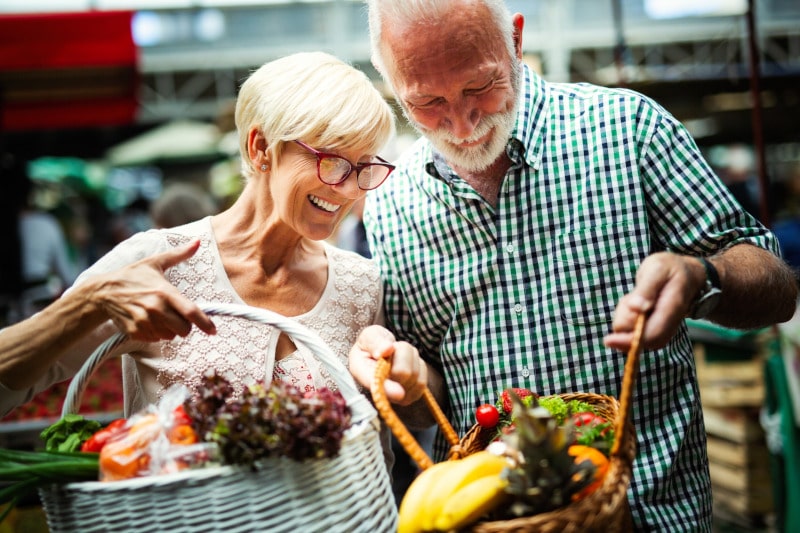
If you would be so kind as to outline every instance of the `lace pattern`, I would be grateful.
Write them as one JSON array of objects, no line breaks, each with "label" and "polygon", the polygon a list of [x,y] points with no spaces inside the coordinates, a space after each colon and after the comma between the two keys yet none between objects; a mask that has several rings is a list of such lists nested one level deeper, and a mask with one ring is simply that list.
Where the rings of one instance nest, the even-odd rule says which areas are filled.
[{"label": "lace pattern", "polygon": [[[275,352],[279,332],[274,327],[235,317],[218,316],[213,318],[217,326],[217,335],[208,336],[195,328],[185,337],[159,343],[159,352],[145,363],[155,372],[158,389],[146,395],[157,398],[174,383],[182,383],[195,391],[206,371],[213,369],[230,380],[236,391],[245,385],[269,376],[294,383],[302,390],[324,387],[337,388],[329,373],[303,345],[296,352],[276,363]],[[311,311],[293,318],[318,333],[346,366],[349,350],[361,329],[375,322],[380,304],[381,290],[377,269],[372,262],[355,254],[326,245],[329,263],[329,280],[321,299]],[[177,246],[199,237],[201,241],[200,247],[193,257],[166,271],[167,278],[188,297],[197,302],[243,303],[224,274],[210,227],[210,221],[199,227],[201,221],[174,230],[162,230],[169,246]],[[203,228],[202,232],[188,230]]]}]

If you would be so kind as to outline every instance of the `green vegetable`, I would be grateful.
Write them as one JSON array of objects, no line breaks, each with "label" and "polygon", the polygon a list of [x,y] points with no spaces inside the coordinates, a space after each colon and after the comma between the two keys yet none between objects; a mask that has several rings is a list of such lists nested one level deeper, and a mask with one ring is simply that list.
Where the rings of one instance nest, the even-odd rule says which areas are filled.
[{"label": "green vegetable", "polygon": [[576,400],[570,400],[568,403],[559,396],[546,396],[538,398],[538,402],[540,406],[546,409],[552,414],[558,425],[562,425],[568,417],[575,413],[582,412],[590,412],[595,413],[594,409],[590,404]]},{"label": "green vegetable", "polygon": [[41,432],[40,436],[45,443],[45,450],[50,451],[70,452],[79,450],[83,442],[91,437],[96,431],[100,430],[102,426],[98,421],[86,419],[82,416],[77,414],[67,414],[61,419],[45,429]]},{"label": "green vegetable", "polygon": [[43,486],[55,483],[65,483],[77,481],[97,480],[99,473],[99,454],[94,453],[44,451],[28,451],[0,449],[0,505],[8,504],[0,513],[0,523],[21,498]]}]

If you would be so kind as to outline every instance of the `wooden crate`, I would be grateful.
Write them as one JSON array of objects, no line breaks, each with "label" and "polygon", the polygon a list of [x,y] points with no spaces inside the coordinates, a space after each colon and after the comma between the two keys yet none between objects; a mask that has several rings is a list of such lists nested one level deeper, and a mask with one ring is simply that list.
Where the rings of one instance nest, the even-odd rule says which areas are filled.
[{"label": "wooden crate", "polygon": [[725,408],[709,407],[704,404],[703,411],[707,435],[729,440],[737,443],[764,442],[765,438],[763,429],[758,419],[759,413],[758,409],[752,408]]},{"label": "wooden crate", "polygon": [[694,351],[698,381],[700,388],[703,406],[728,407],[732,406],[753,407],[762,405],[765,397],[764,372],[764,365],[763,358],[755,352],[752,359],[729,361],[708,361],[706,354],[706,345],[702,343],[694,343]]},{"label": "wooden crate", "polygon": [[754,409],[704,407],[704,414],[708,439],[708,454],[713,500],[715,512],[720,511],[730,515],[739,515],[748,522],[754,517],[768,514],[774,510],[770,464],[770,454],[765,441],[764,431],[758,420],[758,411]]}]

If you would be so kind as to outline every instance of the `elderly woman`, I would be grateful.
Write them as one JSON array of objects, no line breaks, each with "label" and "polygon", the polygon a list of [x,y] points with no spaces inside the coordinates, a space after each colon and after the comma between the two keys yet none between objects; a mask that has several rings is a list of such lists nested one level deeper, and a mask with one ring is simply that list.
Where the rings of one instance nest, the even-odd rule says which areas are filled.
[{"label": "elderly woman", "polygon": [[[289,316],[318,333],[346,365],[348,351],[364,327],[380,323],[381,289],[378,273],[370,261],[352,252],[338,249],[326,243],[355,202],[388,179],[394,167],[377,155],[393,134],[394,120],[390,107],[363,73],[325,53],[299,53],[267,63],[253,73],[241,87],[235,112],[245,186],[237,201],[225,211],[179,227],[141,232],[124,241],[77,278],[76,287],[93,276],[114,270],[152,255],[199,240],[199,249],[192,257],[166,270],[166,277],[188,300],[247,304]],[[274,328],[238,318],[215,316],[217,334],[209,335],[191,325],[199,322],[154,291],[150,305],[125,305],[125,301],[106,323],[86,333],[79,343],[64,347],[57,356],[41,354],[0,388],[0,410],[8,410],[54,382],[72,377],[95,347],[117,329],[127,332],[130,338],[115,351],[123,355],[127,414],[155,401],[175,382],[196,388],[206,370],[215,369],[238,386],[272,376],[287,380],[304,390],[335,385],[328,374],[305,349]]]}]

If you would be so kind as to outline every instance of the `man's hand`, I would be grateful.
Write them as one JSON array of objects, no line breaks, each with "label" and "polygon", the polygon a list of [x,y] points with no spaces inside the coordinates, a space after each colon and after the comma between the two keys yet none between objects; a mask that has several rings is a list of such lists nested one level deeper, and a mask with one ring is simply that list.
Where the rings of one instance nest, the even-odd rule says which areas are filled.
[{"label": "man's hand", "polygon": [[[148,257],[114,272],[100,275],[87,281],[97,288],[93,291],[87,291],[87,298],[94,307],[107,315],[121,331],[133,339],[148,342],[172,339],[177,335],[186,336],[194,325],[208,334],[216,333],[215,325],[207,315],[193,302],[187,298],[165,278],[164,272],[171,267],[193,256],[201,241],[195,240],[190,244]],[[82,287],[77,287],[76,291],[82,291]]]},{"label": "man's hand", "polygon": [[634,289],[620,300],[614,314],[612,332],[604,338],[604,344],[608,347],[623,351],[630,349],[636,317],[642,313],[649,313],[642,339],[642,344],[645,348],[654,349],[664,347],[676,333],[689,311],[689,307],[700,290],[705,278],[705,272],[702,265],[696,258],[665,252],[659,252],[645,258],[638,269]]},{"label": "man's hand", "polygon": [[[623,351],[629,350],[636,316],[643,311],[649,313],[641,345],[648,349],[663,348],[676,333],[705,282],[706,274],[702,263],[695,257],[662,252],[646,257],[638,269],[634,289],[620,300],[615,311],[611,333],[604,338],[604,345]],[[796,310],[798,295],[798,285],[792,269],[781,259],[768,250],[743,242],[730,247],[710,258],[719,273],[722,289],[720,304],[709,314],[708,319],[724,327],[738,329],[756,329],[790,320]]]},{"label": "man's hand", "polygon": [[409,405],[420,399],[427,384],[428,374],[427,366],[415,348],[409,343],[396,341],[394,335],[386,329],[380,326],[373,325],[363,329],[349,353],[349,369],[355,380],[369,390],[374,377],[377,359],[382,357],[391,358],[391,371],[385,385],[386,395],[390,402],[403,406]]}]

